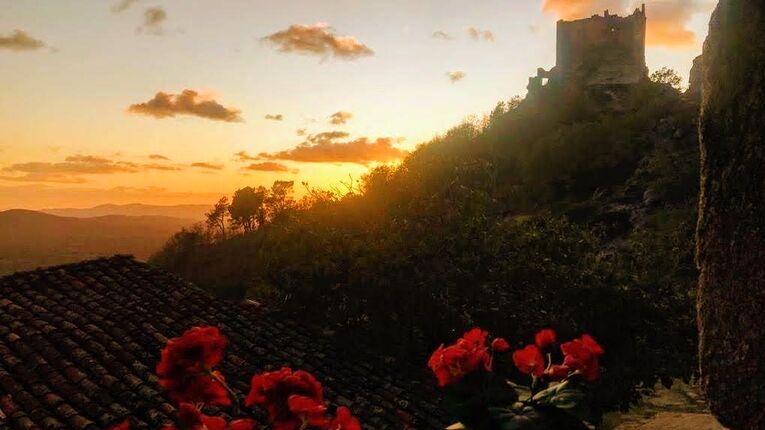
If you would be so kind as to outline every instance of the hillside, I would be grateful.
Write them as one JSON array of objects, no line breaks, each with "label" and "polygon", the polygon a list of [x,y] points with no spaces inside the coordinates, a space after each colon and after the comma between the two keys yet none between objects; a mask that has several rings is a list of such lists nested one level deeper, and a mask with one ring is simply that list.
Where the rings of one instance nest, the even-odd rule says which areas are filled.
[{"label": "hillside", "polygon": [[693,260],[699,158],[697,129],[698,103],[659,79],[628,87],[575,92],[549,84],[531,98],[501,103],[482,120],[464,122],[415,150],[398,166],[378,166],[345,194],[315,189],[300,201],[293,201],[282,185],[252,191],[254,230],[232,235],[187,230],[178,234],[151,260],[220,295],[246,296],[342,332],[351,346],[355,338],[371,339],[385,355],[426,358],[426,354],[456,331],[478,325],[517,339],[541,326],[550,326],[563,333],[590,332],[609,347],[597,403],[606,408],[624,407],[639,397],[636,386],[653,386],[656,381],[689,377],[694,368],[696,345],[693,298],[697,275]]},{"label": "hillside", "polygon": [[26,210],[8,210],[0,213],[0,274],[58,264],[62,264],[100,256],[107,256],[115,254],[131,254],[140,259],[145,259],[158,250],[161,246],[175,231],[193,224],[194,220],[154,216],[142,216],[136,217],[115,215],[89,218],[78,218],[64,217]]},{"label": "hillside", "polygon": [[194,220],[199,221],[203,220],[206,212],[210,209],[211,205],[182,205],[166,206],[139,204],[129,204],[123,205],[105,204],[89,208],[62,208],[42,209],[41,212],[64,217],[87,218],[115,215],[132,216],[145,216],[168,217]]}]

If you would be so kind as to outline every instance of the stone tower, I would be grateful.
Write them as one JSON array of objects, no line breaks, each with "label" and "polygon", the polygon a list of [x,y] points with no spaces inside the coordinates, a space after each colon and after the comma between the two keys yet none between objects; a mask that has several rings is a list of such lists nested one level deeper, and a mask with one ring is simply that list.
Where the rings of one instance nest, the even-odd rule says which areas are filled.
[{"label": "stone tower", "polygon": [[544,79],[565,85],[572,85],[580,87],[622,85],[634,85],[647,78],[647,71],[645,58],[646,18],[645,4],[640,9],[636,9],[632,15],[625,17],[610,14],[607,9],[603,15],[595,15],[590,18],[571,21],[560,20],[557,24],[557,48],[556,65],[550,72],[540,68],[536,78],[531,78],[529,90],[542,85]]}]

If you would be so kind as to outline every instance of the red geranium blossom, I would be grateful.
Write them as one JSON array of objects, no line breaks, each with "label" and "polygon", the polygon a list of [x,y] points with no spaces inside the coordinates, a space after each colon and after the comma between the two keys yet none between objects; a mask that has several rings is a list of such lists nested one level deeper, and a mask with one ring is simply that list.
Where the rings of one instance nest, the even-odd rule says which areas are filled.
[{"label": "red geranium blossom", "polygon": [[294,430],[300,428],[303,423],[302,418],[291,409],[289,403],[290,396],[295,395],[310,399],[318,403],[323,403],[323,391],[321,385],[314,376],[307,372],[298,370],[294,372],[289,368],[284,367],[278,371],[262,373],[252,378],[250,391],[245,401],[245,405],[249,407],[257,405],[265,408],[273,425],[274,430]]},{"label": "red geranium blossom", "polygon": [[545,360],[539,348],[535,345],[529,345],[520,350],[516,350],[513,354],[513,361],[516,366],[522,373],[539,377],[544,374],[545,366]]},{"label": "red geranium blossom", "polygon": [[568,377],[571,370],[568,366],[564,365],[553,365],[545,371],[545,375],[552,381],[560,381]]},{"label": "red geranium blossom", "polygon": [[114,426],[108,428],[107,430],[129,430],[130,428],[130,424],[129,420],[126,420]]},{"label": "red geranium blossom", "polygon": [[171,398],[177,402],[205,403],[212,405],[229,406],[231,401],[225,388],[220,382],[222,378],[219,373],[214,373],[213,368],[220,363],[227,340],[216,327],[194,327],[179,337],[170,339],[162,352],[161,360],[156,369],[160,385],[167,389]]},{"label": "red geranium blossom", "polygon": [[328,425],[329,421],[325,414],[326,414],[327,408],[323,403],[308,397],[297,395],[291,395],[288,399],[288,404],[289,410],[299,418],[304,425],[302,427],[306,424],[319,427],[325,427]]},{"label": "red geranium blossom", "polygon": [[600,372],[598,359],[604,352],[603,348],[598,344],[592,336],[588,335],[583,335],[580,339],[576,339],[561,345],[561,350],[565,356],[564,361],[564,365],[571,369],[579,372],[584,380],[588,382],[593,382],[599,378]]},{"label": "red geranium blossom", "polygon": [[493,351],[501,353],[507,352],[510,348],[510,346],[508,342],[504,338],[498,337],[493,340],[491,346]]},{"label": "red geranium blossom", "polygon": [[556,332],[551,329],[544,329],[535,334],[535,343],[539,348],[543,350],[552,345],[556,343],[557,337]]},{"label": "red geranium blossom", "polygon": [[227,423],[224,418],[204,415],[196,406],[188,403],[180,403],[177,415],[179,426],[169,425],[163,427],[162,430],[255,430],[256,424],[252,419],[240,419]]},{"label": "red geranium blossom", "polygon": [[336,412],[336,416],[331,422],[328,430],[361,430],[361,426],[358,420],[352,415],[350,410],[346,407],[339,407]]},{"label": "red geranium blossom", "polygon": [[489,333],[478,328],[474,328],[463,335],[455,344],[448,347],[440,346],[430,357],[428,364],[438,379],[439,386],[445,386],[458,381],[465,375],[477,370],[481,367],[490,372],[492,368],[491,356],[485,343]]}]

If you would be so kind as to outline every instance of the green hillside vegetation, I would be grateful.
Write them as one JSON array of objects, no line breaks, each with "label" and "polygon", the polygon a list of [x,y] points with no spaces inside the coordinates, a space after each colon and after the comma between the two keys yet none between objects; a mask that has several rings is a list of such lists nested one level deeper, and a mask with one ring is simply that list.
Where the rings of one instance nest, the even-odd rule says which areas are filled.
[{"label": "green hillside vegetation", "polygon": [[604,408],[623,407],[637,398],[640,386],[652,387],[657,380],[691,376],[695,356],[693,235],[698,187],[697,104],[684,98],[679,90],[664,82],[648,82],[631,89],[576,93],[549,85],[532,98],[499,103],[487,118],[463,123],[416,149],[399,166],[378,166],[362,179],[334,192],[308,188],[305,198],[293,200],[292,183],[278,182],[271,189],[253,188],[237,192],[227,213],[228,201],[222,201],[207,225],[180,232],[151,260],[223,296],[250,298],[336,332],[338,340],[352,345],[362,335],[381,355],[423,364],[432,349],[474,323],[510,339],[524,339],[538,327],[551,326],[567,337],[587,330],[606,346],[603,381],[597,396]]}]

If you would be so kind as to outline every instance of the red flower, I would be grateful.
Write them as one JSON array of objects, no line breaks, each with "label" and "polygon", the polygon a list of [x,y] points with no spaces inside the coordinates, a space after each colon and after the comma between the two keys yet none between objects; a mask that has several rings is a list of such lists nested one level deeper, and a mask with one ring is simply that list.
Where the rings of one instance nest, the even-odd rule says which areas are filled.
[{"label": "red flower", "polygon": [[220,382],[222,378],[219,373],[214,372],[213,368],[220,363],[227,340],[216,327],[194,327],[179,337],[169,340],[162,352],[161,360],[156,369],[160,385],[167,389],[171,398],[177,402],[204,403],[212,405],[229,406],[231,401],[225,388]]},{"label": "red flower", "polygon": [[256,424],[254,420],[248,419],[237,419],[229,423],[229,430],[256,430]]},{"label": "red flower", "polygon": [[[294,371],[285,367],[278,371],[268,372],[253,376],[250,391],[245,401],[245,405],[249,407],[257,405],[265,408],[273,424],[274,430],[294,430],[299,428],[304,424],[300,412],[293,411],[291,406],[299,406],[293,399],[293,405],[288,404],[290,397],[294,395],[309,399],[319,404],[323,403],[323,392],[321,384],[310,373],[303,371]],[[300,406],[306,405],[301,399]]]},{"label": "red flower", "polygon": [[580,339],[576,339],[561,345],[561,350],[565,356],[564,361],[564,365],[575,371],[579,372],[585,381],[589,382],[593,382],[598,379],[600,374],[599,367],[599,356],[604,353],[603,348],[589,335],[583,335]]},{"label": "red flower", "polygon": [[228,425],[229,430],[256,430],[257,426],[254,421],[248,418],[242,418],[237,420],[231,421]]},{"label": "red flower", "polygon": [[522,373],[539,377],[544,374],[545,366],[545,360],[539,348],[535,345],[529,345],[524,348],[525,349],[517,350],[513,353],[513,360],[515,365]]},{"label": "red flower", "polygon": [[130,424],[129,420],[126,420],[116,425],[108,428],[108,430],[129,430],[130,428]]},{"label": "red flower", "polygon": [[188,403],[180,403],[177,415],[179,426],[168,425],[163,427],[163,430],[226,430],[226,422],[224,418],[204,415],[196,406]]},{"label": "red flower", "polygon": [[557,338],[555,330],[550,329],[544,329],[535,334],[535,342],[538,347],[543,350],[552,345],[556,343]]},{"label": "red flower", "polygon": [[204,415],[198,408],[191,404],[187,403],[181,403],[178,410],[177,415],[179,426],[168,425],[163,427],[162,430],[255,430],[256,426],[255,421],[248,419],[237,419],[227,424],[224,418]]},{"label": "red flower", "polygon": [[328,430],[361,430],[361,426],[358,420],[352,415],[350,410],[346,407],[339,407],[336,412],[336,416],[331,422]]},{"label": "red flower", "polygon": [[498,337],[493,340],[491,346],[492,350],[496,352],[502,353],[506,352],[510,349],[510,345],[509,344],[504,338]]},{"label": "red flower", "polygon": [[475,371],[482,367],[487,371],[492,371],[491,357],[486,344],[488,333],[478,328],[474,328],[463,335],[455,344],[448,347],[440,346],[431,356],[428,363],[438,380],[439,386],[445,386],[458,381],[465,375]]},{"label": "red flower", "polygon": [[308,397],[296,395],[291,395],[288,399],[288,406],[290,411],[298,417],[300,418],[304,425],[300,427],[305,427],[305,424],[320,427],[326,427],[330,421],[326,417],[326,406],[322,403]]},{"label": "red flower", "polygon": [[571,370],[568,366],[564,365],[554,365],[545,371],[545,375],[552,381],[560,381],[568,377]]}]

